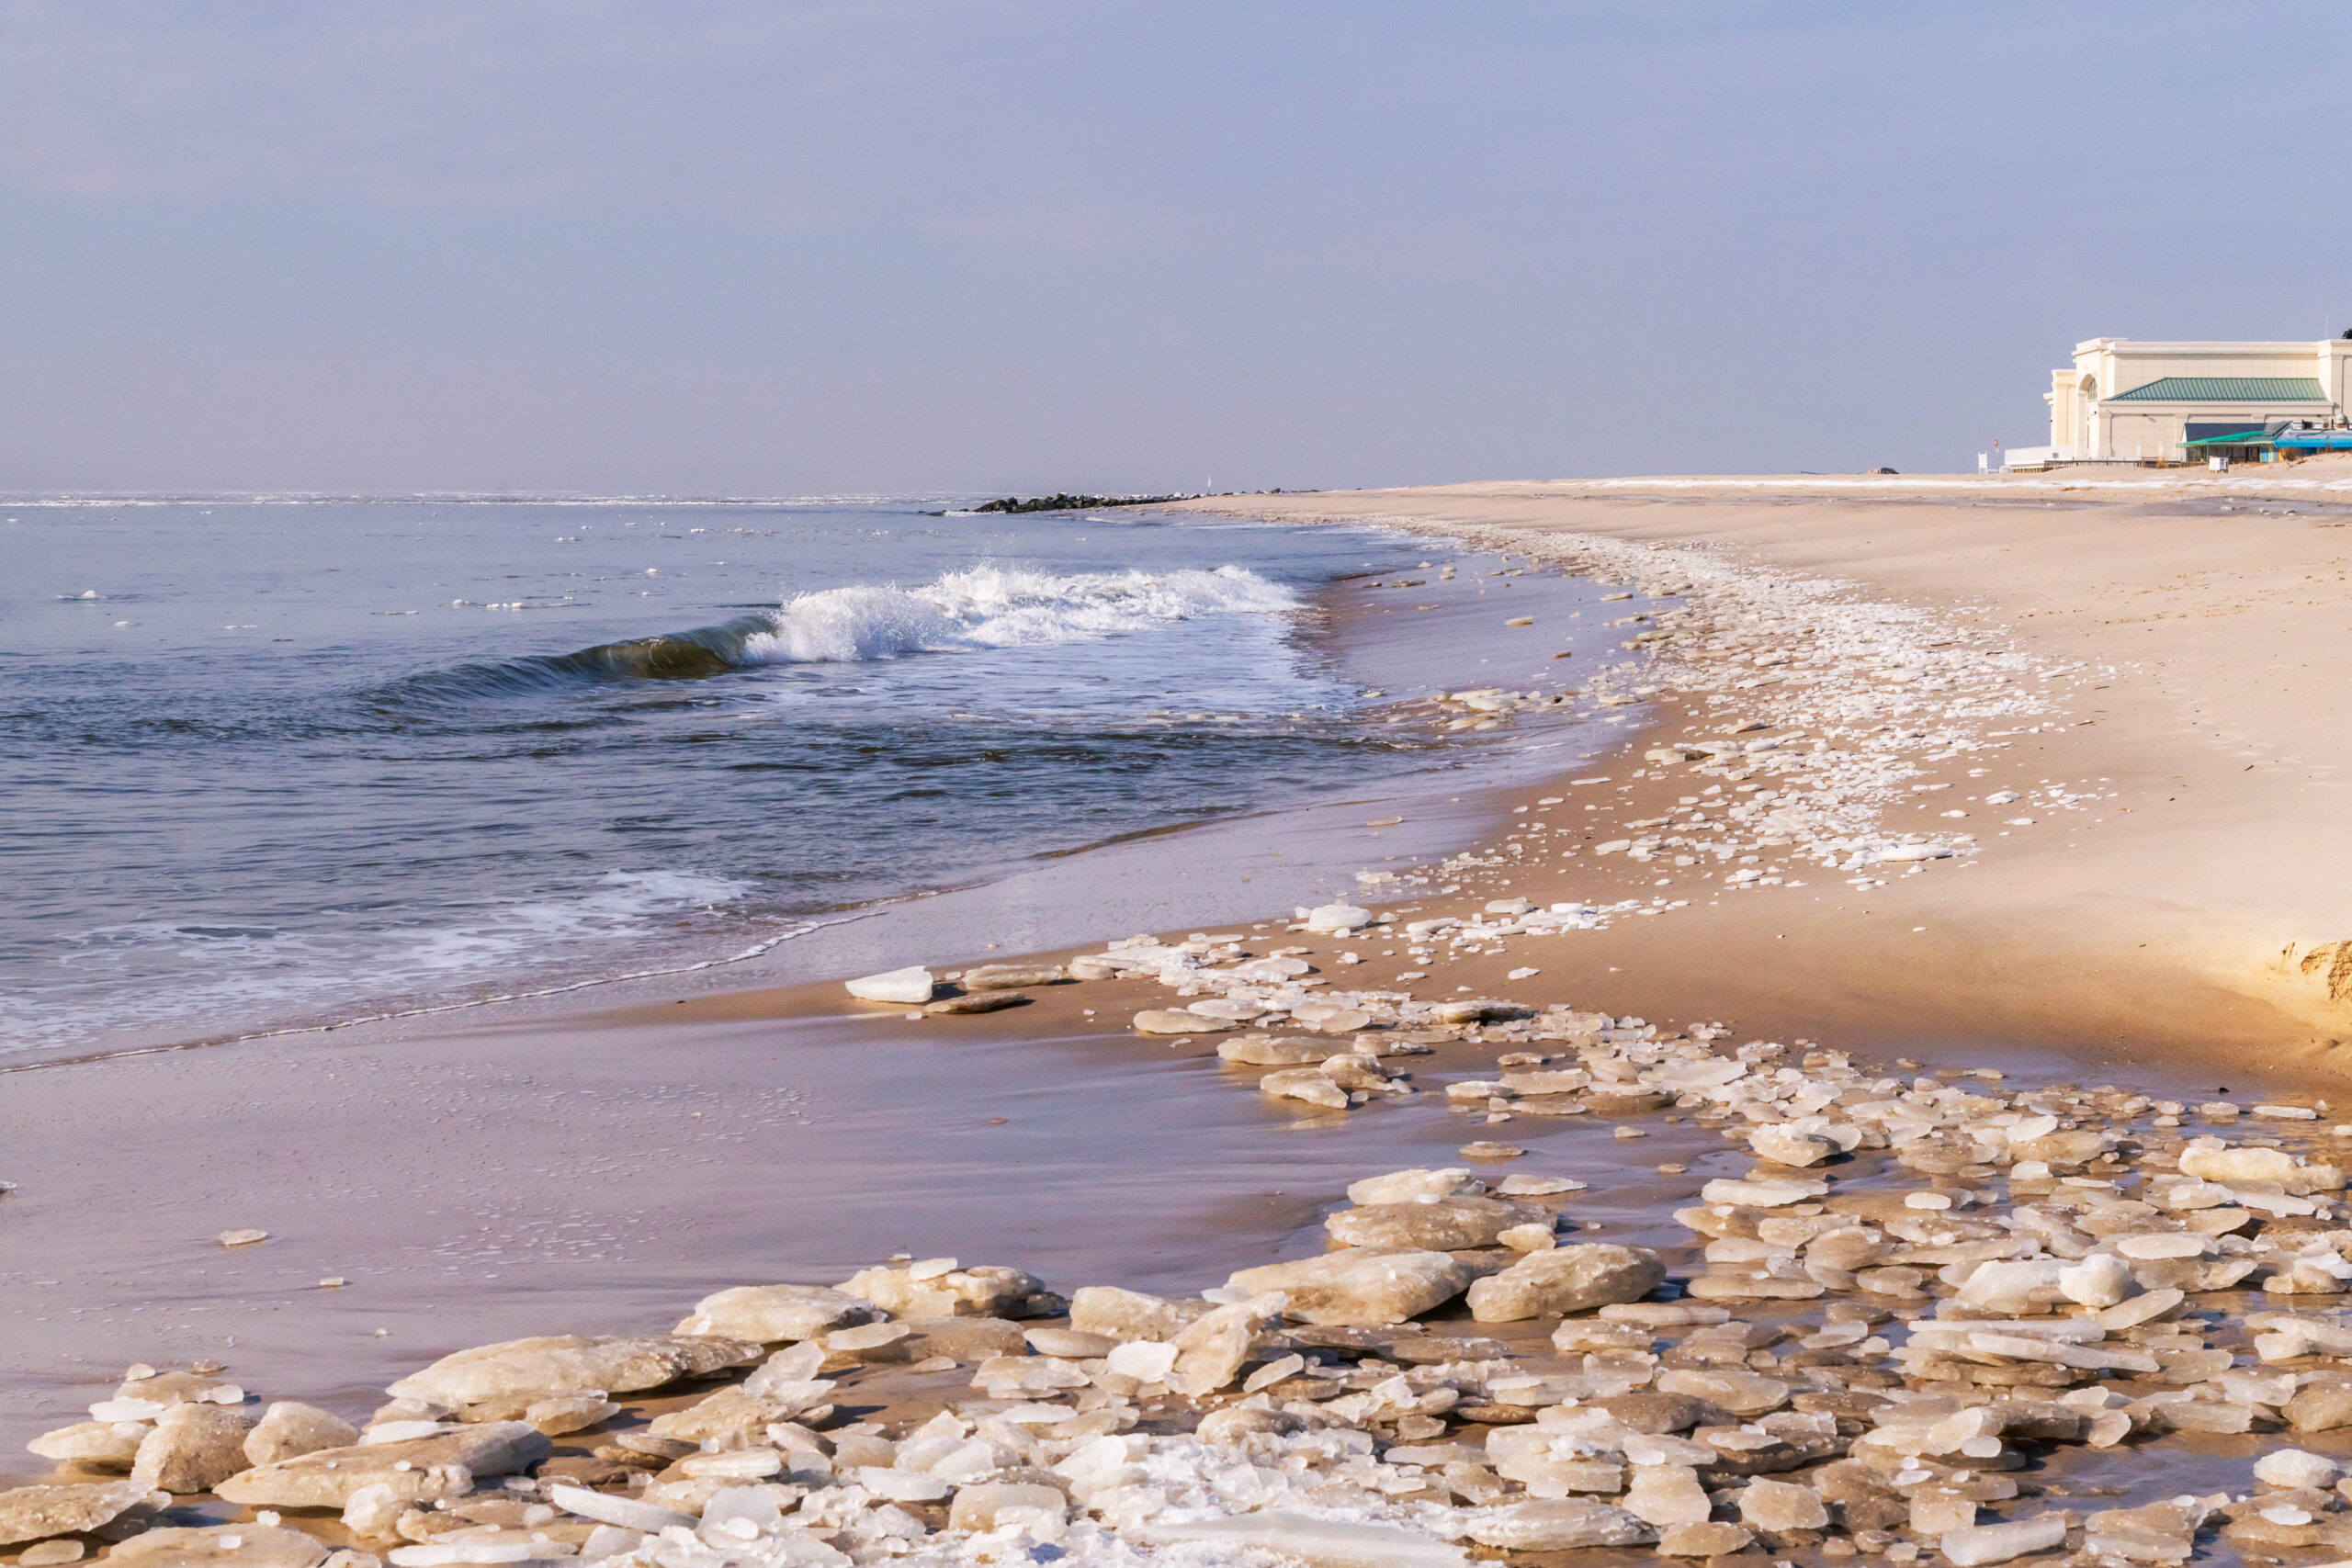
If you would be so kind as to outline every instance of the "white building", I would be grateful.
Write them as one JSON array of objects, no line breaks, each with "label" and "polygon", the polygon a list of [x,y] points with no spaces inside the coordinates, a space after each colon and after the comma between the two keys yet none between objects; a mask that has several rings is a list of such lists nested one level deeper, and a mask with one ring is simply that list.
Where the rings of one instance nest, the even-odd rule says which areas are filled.
[{"label": "white building", "polygon": [[2136,342],[2121,338],[2097,338],[2076,345],[2072,367],[2052,371],[2049,447],[2013,449],[2007,457],[2010,467],[2051,462],[2184,458],[2186,443],[2202,438],[2309,423],[2313,429],[2342,426],[2352,395],[2352,333],[2343,338],[2298,343]]}]

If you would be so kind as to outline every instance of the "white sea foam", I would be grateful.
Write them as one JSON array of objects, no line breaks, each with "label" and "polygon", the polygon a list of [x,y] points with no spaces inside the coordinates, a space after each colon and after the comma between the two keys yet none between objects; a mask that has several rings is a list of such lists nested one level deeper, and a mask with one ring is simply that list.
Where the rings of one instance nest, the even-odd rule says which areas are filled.
[{"label": "white sea foam", "polygon": [[914,588],[864,585],[802,593],[768,615],[774,629],[747,637],[743,655],[749,662],[793,663],[864,661],[923,652],[1044,646],[1098,639],[1161,625],[1217,615],[1282,614],[1299,603],[1288,589],[1239,567],[1150,572],[1057,574],[985,563]]},{"label": "white sea foam", "polygon": [[[165,1026],[188,1019],[292,1013],[325,1001],[356,1002],[412,993],[420,984],[468,984],[594,943],[639,939],[654,925],[731,904],[752,889],[741,881],[676,871],[613,872],[571,893],[479,908],[445,927],[415,924],[369,931],[304,933],[266,925],[142,921],[97,928],[75,934],[58,966],[68,977],[62,984],[0,993],[0,1049],[40,1046],[85,1037],[92,1022],[119,1030]],[[113,987],[101,1002],[90,991],[108,976],[138,976],[149,983],[134,987]]]}]

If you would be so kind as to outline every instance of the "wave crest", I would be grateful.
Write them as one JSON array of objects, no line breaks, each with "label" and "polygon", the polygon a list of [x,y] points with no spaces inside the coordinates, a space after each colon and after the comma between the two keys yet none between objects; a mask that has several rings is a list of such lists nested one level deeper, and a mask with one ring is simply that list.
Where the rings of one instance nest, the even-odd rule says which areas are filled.
[{"label": "wave crest", "polygon": [[922,587],[857,586],[800,593],[767,615],[771,629],[746,637],[741,653],[746,663],[855,662],[931,652],[1051,645],[1093,639],[1211,615],[1282,613],[1296,607],[1295,595],[1281,585],[1238,567],[1169,571],[1059,574],[984,564],[944,575]]},{"label": "wave crest", "polygon": [[1237,566],[1200,570],[1059,574],[985,563],[909,590],[888,585],[859,585],[799,593],[778,607],[697,629],[602,644],[560,655],[529,655],[424,672],[392,683],[383,694],[395,702],[464,703],[613,682],[694,681],[764,665],[863,662],[928,653],[1048,646],[1099,638],[1209,615],[1283,613],[1299,603],[1291,590]]}]

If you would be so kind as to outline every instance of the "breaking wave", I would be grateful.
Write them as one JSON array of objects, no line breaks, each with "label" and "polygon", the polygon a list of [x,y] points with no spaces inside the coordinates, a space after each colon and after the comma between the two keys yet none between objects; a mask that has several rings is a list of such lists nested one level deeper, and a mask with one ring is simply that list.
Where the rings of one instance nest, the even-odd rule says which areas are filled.
[{"label": "breaking wave", "polygon": [[1217,615],[1281,613],[1298,604],[1289,590],[1241,568],[1058,575],[983,563],[914,589],[861,585],[798,594],[766,617],[768,627],[747,637],[742,649],[745,663],[854,662],[931,652],[1051,645],[1100,638],[1154,626]]},{"label": "breaking wave", "polygon": [[537,655],[431,672],[399,682],[405,694],[459,698],[527,693],[586,682],[697,680],[760,665],[865,662],[922,654],[1068,644],[1211,616],[1280,614],[1298,607],[1292,591],[1243,568],[1061,574],[983,563],[914,587],[858,585],[798,593],[777,607],[695,630],[597,645],[563,655]]}]

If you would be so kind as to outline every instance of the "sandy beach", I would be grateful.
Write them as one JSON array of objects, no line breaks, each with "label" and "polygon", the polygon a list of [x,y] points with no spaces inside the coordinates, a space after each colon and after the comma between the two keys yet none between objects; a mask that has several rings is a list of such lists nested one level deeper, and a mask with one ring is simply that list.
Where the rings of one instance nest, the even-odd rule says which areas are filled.
[{"label": "sandy beach", "polygon": [[[1313,1255],[1350,1182],[1453,1167],[1492,1140],[1523,1152],[1473,1166],[1562,1215],[1561,1244],[1647,1248],[1684,1297],[1801,1325],[1814,1367],[1892,1385],[1837,1347],[1965,1295],[1968,1271],[1994,1258],[1894,1251],[1792,1273],[1756,1226],[2056,1201],[2142,1180],[2179,1179],[2183,1144],[2264,1101],[2320,1110],[2279,1123],[2294,1159],[2283,1180],[2242,1171],[2228,1279],[2143,1269],[2113,1301],[2052,1294],[2048,1281],[1977,1297],[1981,1317],[2148,1305],[2109,1331],[2137,1345],[2203,1311],[2216,1343],[2261,1371],[2276,1359],[2232,1335],[2262,1298],[2326,1292],[2316,1265],[2278,1260],[2328,1219],[2326,1097],[2352,1033],[2352,897],[2331,827],[2351,743],[2327,649],[2351,616],[2352,472],[1503,483],[1237,498],[1200,509],[1282,521],[1374,521],[1609,585],[1617,657],[1571,661],[1578,710],[1623,739],[1528,777],[1412,807],[1334,802],[1302,824],[1259,823],[1256,850],[1271,857],[1294,830],[1330,878],[1388,863],[1382,834],[1422,834],[1390,870],[1360,879],[1364,919],[1315,930],[1231,881],[1237,857],[1125,847],[1073,858],[1013,897],[981,890],[929,924],[845,927],[831,979],[706,971],[576,998],[13,1073],[0,1444],[80,1418],[127,1365],[221,1361],[243,1388],[363,1421],[401,1375],[467,1346],[539,1334],[659,1334],[730,1285],[835,1284],[891,1257],[1016,1266],[1062,1294],[1111,1284],[1172,1299]],[[1413,1542],[1455,1540],[1484,1554],[1555,1545],[1646,1545],[1584,1507],[1589,1539],[1466,1518],[1607,1486],[1430,1478],[1521,1418],[1489,1371],[1414,1414],[1367,1420],[1385,1445],[1434,1445],[1351,1504],[1366,1528],[1399,1531],[1338,1561],[1419,1561]],[[2242,1491],[2288,1397],[2170,1425],[2120,1393],[1989,1441],[1988,1474],[2032,1442],[2046,1494],[2116,1486],[2116,1507],[2196,1490]],[[1097,976],[1023,987],[1026,1004],[976,1015],[916,1016],[844,996],[839,976],[924,964],[942,977],[1018,958]],[[1939,1533],[1717,1503],[1722,1551],[1769,1550],[1811,1560],[1894,1551]],[[1080,940],[1057,918],[1055,878],[1133,881],[1124,910],[1148,909],[1153,877],[1227,878],[1197,929],[1133,924]],[[968,1400],[972,1356],[907,1382],[898,1363],[838,1349],[821,1363],[893,1439],[949,1400]],[[1860,1087],[2007,1075],[1931,1111],[1932,1139],[1993,1124],[1975,1155],[1923,1164]],[[1219,1060],[1239,1038],[1360,1047],[1304,1100],[1264,1092],[1265,1066]],[[1558,1312],[1493,1321],[1449,1305],[1416,1314],[1431,1335],[1614,1354],[1546,1340]],[[1431,615],[1425,581],[1356,584],[1352,626]],[[1544,657],[1563,639],[1545,614],[1521,615],[1499,583],[1474,605]],[[1963,1455],[1914,1443],[1886,1483],[1968,1484]],[[1502,698],[1443,705],[1434,721],[1535,723],[1514,666]],[[1779,1089],[1711,1100],[1679,1073],[1703,1059]],[[1679,1335],[1702,1320],[1611,1297],[1617,1321]],[[1136,1016],[1233,998],[1225,1014],[1154,1034]],[[1516,1266],[1493,1236],[1435,1253],[1494,1275]],[[1201,1395],[1136,1395],[1177,1443]],[[1814,1157],[1775,1162],[1750,1129],[1788,1123]],[[1259,1360],[1307,1339],[1283,1339],[1280,1306],[1256,1308]],[[198,1487],[187,1523],[252,1517]],[[1098,1507],[1100,1530],[1149,1538],[1146,1517]],[[2178,1451],[2132,1470],[2118,1434]],[[1909,1386],[1973,1386],[1914,1358]],[[1858,1269],[1907,1271],[1892,1294],[1855,1283]],[[614,1482],[565,1434],[573,1476]],[[2123,1087],[2049,1103],[2041,1086]],[[268,1240],[225,1249],[216,1233],[254,1227]],[[614,1429],[677,1406],[639,1400]]]},{"label": "sandy beach", "polygon": [[[2028,29],[1949,6],[13,6],[0,58],[10,420],[0,421],[0,1568],[2352,1568],[2352,339],[2329,161],[2298,153],[2249,201],[2245,123],[2342,93],[2324,28],[2216,27],[2211,6],[2039,7]],[[2116,155],[2107,124],[2153,125],[2156,158]]]},{"label": "sandy beach", "polygon": [[1990,842],[1967,878],[1933,878],[1863,898],[1816,885],[1803,910],[1704,915],[1708,976],[1679,977],[1676,994],[1699,1010],[1749,1010],[1767,995],[1804,994],[1821,1020],[1894,1032],[1962,998],[1988,1033],[2233,1059],[2290,1050],[2321,1070],[2352,1022],[2335,946],[2352,927],[2342,852],[2324,828],[2352,758],[2335,737],[2345,698],[2324,652],[2352,615],[2343,579],[2352,469],[2320,459],[2277,479],[2144,472],[1943,479],[1702,479],[1455,487],[1230,502],[1254,515],[1379,518],[1577,557],[1582,536],[1851,582],[1856,595],[1910,605],[2057,674],[2044,682],[2064,722],[2013,739],[2001,761],[2008,786],[2029,792],[2045,778],[2099,797],[2098,808],[2038,823],[2030,842]]}]

